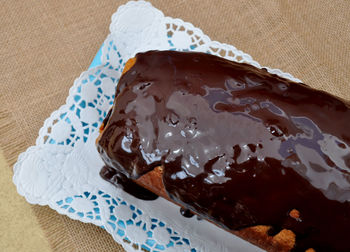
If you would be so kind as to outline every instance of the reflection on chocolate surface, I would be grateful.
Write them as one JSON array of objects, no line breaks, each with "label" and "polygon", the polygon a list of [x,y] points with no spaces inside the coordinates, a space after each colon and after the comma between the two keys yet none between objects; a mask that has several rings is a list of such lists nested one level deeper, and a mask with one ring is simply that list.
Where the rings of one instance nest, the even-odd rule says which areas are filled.
[{"label": "reflection on chocolate surface", "polygon": [[[236,230],[256,225],[268,225],[277,229],[288,228],[296,234],[296,251],[313,248],[317,251],[350,251],[350,243],[347,241],[350,225],[350,131],[347,127],[350,123],[350,104],[324,92],[315,90],[303,84],[295,83],[249,65],[236,63],[211,55],[200,53],[183,53],[171,51],[152,51],[136,55],[136,64],[121,77],[117,90],[115,104],[98,145],[98,149],[105,163],[131,179],[136,179],[158,166],[163,165],[163,181],[166,191],[172,199],[189,209],[229,230]],[[298,219],[292,218],[289,214],[293,208],[301,214]]]}]

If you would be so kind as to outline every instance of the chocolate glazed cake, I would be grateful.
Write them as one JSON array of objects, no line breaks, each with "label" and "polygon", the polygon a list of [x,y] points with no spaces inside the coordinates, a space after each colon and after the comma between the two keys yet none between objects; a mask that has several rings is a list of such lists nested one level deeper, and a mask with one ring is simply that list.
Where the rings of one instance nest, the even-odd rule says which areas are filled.
[{"label": "chocolate glazed cake", "polygon": [[225,229],[269,251],[350,251],[350,146],[350,104],[336,97],[303,84],[290,81],[249,65],[232,62],[219,57],[202,53],[166,51],[151,51],[139,54],[128,62],[117,88],[114,105],[101,127],[101,134],[97,142],[97,147],[106,165],[100,173],[106,180],[124,185],[127,191],[136,182],[141,189],[145,188],[153,192],[141,192],[145,199],[152,199],[158,195],[166,198]]}]

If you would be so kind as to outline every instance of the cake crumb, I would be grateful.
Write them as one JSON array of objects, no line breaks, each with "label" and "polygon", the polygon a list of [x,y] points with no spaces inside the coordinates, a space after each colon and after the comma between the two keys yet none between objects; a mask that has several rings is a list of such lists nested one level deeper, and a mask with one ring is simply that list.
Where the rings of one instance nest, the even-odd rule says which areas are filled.
[{"label": "cake crumb", "polygon": [[294,209],[290,211],[289,216],[293,218],[298,221],[301,221],[300,216],[300,212],[298,210]]}]

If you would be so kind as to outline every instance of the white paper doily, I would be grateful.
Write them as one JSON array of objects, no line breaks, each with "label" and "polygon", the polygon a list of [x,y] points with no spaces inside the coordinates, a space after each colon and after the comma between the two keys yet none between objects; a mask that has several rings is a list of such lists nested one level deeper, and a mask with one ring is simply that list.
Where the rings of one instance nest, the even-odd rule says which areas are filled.
[{"label": "white paper doily", "polygon": [[[126,61],[138,52],[154,49],[161,50],[201,51],[220,56],[238,62],[245,62],[260,68],[260,64],[253,60],[250,55],[238,50],[234,46],[212,41],[198,28],[179,19],[165,17],[161,11],[155,8],[149,3],[141,1],[135,2],[131,1],[121,7],[113,14],[109,34],[104,42],[101,59],[102,65],[82,73],[70,90],[65,104],[51,114],[40,130],[36,144],[20,155],[14,167],[14,175],[13,179],[19,193],[25,197],[27,201],[33,204],[48,205],[59,213],[81,221],[98,225],[105,229],[128,251],[245,251],[261,251],[260,249],[227,232],[205,221],[198,221],[195,217],[187,219],[181,216],[178,207],[160,198],[155,201],[145,201],[139,200],[101,179],[98,172],[103,165],[95,146],[99,126],[113,103],[115,88]],[[277,69],[266,69],[270,72],[298,82],[296,78]]]}]

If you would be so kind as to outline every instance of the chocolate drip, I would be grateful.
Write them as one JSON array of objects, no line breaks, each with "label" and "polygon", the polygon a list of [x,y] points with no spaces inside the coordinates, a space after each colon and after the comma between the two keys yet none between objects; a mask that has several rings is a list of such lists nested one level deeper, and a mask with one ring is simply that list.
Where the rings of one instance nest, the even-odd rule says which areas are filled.
[{"label": "chocolate drip", "polygon": [[126,192],[130,194],[139,199],[146,200],[154,200],[158,198],[158,196],[157,195],[142,187],[137,184],[131,180],[127,178],[124,174],[117,171],[113,168],[106,166],[105,166],[101,169],[100,173],[101,177],[106,180],[113,184],[122,189]]},{"label": "chocolate drip", "polygon": [[184,208],[180,208],[180,213],[183,217],[188,218],[190,218],[194,216],[194,214],[188,209]]},{"label": "chocolate drip", "polygon": [[[151,51],[137,55],[135,65],[121,77],[116,94],[115,106],[97,147],[105,163],[132,179],[136,179],[161,164],[163,168],[163,183],[170,198],[189,209],[229,230],[236,230],[257,225],[269,225],[277,230],[288,228],[296,234],[295,250],[304,251],[310,247],[319,251],[350,251],[348,239],[350,224],[350,132],[348,128],[350,121],[350,105],[341,99],[299,83],[295,83],[246,64],[241,64],[203,53],[184,53],[169,51]],[[300,216],[296,219],[288,215],[294,208]]]}]

